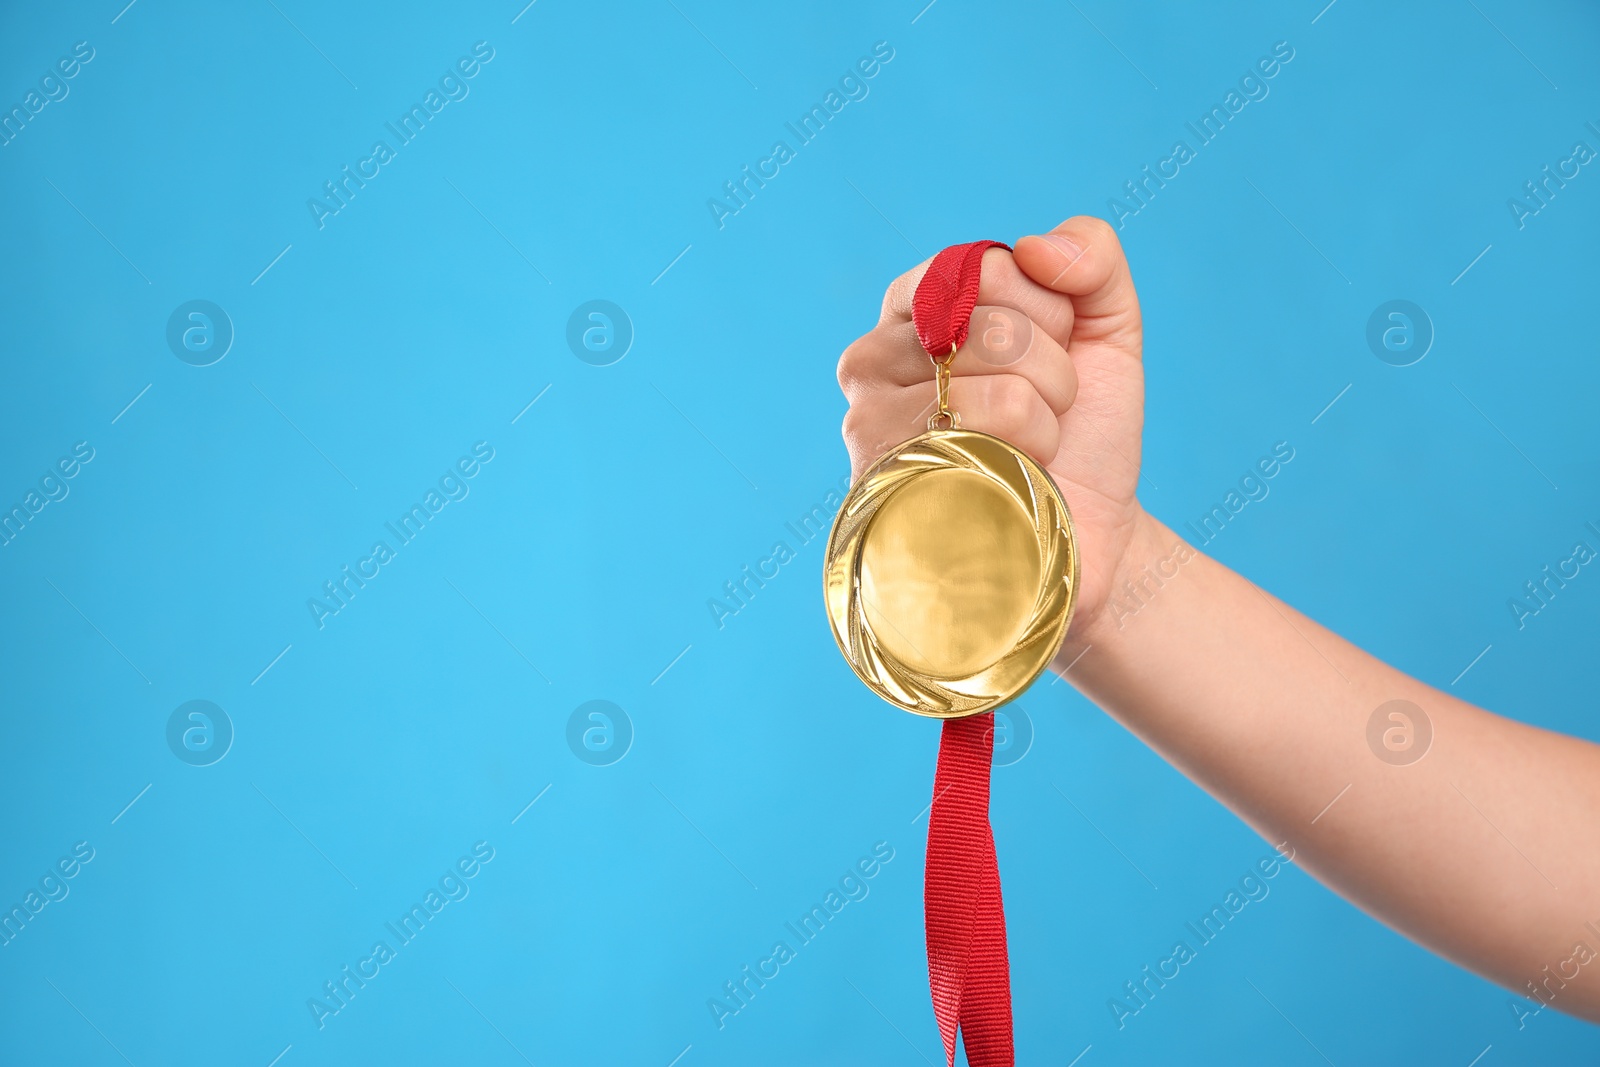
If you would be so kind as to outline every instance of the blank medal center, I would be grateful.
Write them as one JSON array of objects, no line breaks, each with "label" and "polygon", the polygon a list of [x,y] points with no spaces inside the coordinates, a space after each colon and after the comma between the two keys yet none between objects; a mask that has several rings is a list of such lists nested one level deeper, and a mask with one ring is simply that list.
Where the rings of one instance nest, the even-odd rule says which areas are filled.
[{"label": "blank medal center", "polygon": [[865,536],[861,560],[861,589],[867,620],[884,651],[913,670],[941,679],[975,675],[1000,660],[1024,633],[1037,598],[1040,575],[1037,540],[1031,519],[1008,493],[985,476],[965,470],[941,470],[920,475],[893,493],[876,514]]}]

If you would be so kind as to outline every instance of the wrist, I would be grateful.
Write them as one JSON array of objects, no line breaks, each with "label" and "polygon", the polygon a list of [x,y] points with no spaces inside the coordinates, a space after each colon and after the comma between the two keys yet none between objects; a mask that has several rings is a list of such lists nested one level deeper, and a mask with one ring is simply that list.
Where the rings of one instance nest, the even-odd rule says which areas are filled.
[{"label": "wrist", "polygon": [[1066,639],[1052,666],[1060,674],[1091,647],[1125,637],[1133,619],[1151,604],[1164,586],[1178,577],[1184,567],[1201,553],[1140,507],[1130,522],[1127,540],[1107,579],[1106,594],[1089,614],[1080,613],[1072,622]]}]

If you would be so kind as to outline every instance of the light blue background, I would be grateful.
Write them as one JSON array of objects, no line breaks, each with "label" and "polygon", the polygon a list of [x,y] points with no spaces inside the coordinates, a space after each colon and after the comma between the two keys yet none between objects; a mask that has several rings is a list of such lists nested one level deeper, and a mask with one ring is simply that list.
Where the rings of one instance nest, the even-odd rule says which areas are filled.
[{"label": "light blue background", "polygon": [[[846,473],[834,359],[874,321],[885,284],[946,243],[1035,232],[1107,204],[1281,40],[1295,58],[1122,232],[1145,309],[1149,393],[1143,503],[1175,528],[1201,515],[1280,439],[1297,456],[1208,550],[1341,633],[1427,681],[1514,717],[1595,738],[1597,578],[1585,571],[1519,631],[1506,602],[1600,520],[1593,291],[1600,174],[1589,166],[1520,230],[1505,203],[1600,123],[1593,7],[1480,0],[1423,4],[981,5],[967,0],[767,7],[702,0],[348,6],[101,2],[12,6],[0,18],[0,101],[9,110],[79,40],[96,55],[0,155],[9,242],[0,269],[0,502],[9,508],[81,439],[96,456],[0,555],[4,621],[0,900],[9,906],[80,840],[96,857],[0,954],[0,1061],[10,1064],[628,1063],[658,1065],[938,1062],[921,934],[921,861],[938,728],[880,704],[853,679],[830,639],[818,596],[821,549],[785,532]],[[1037,734],[1026,757],[995,772],[993,817],[1006,888],[1020,1063],[1469,1063],[1547,1063],[1600,1053],[1596,1030],[1547,1010],[1519,1031],[1507,994],[1414,946],[1290,868],[1121,1032],[1105,1005],[1269,849],[1251,831],[1063,684],[1044,682],[1020,701]],[[479,440],[496,452],[456,501],[320,631],[305,605]],[[720,1031],[706,1004],[880,840],[896,851],[869,888]],[[495,51],[469,88],[319,231],[306,204],[481,39]],[[469,888],[319,1031],[306,1005],[479,840],[496,850]],[[722,230],[705,204],[882,40],[894,60]],[[1368,314],[1394,297],[1422,305],[1437,334],[1425,360],[1395,369],[1366,347]],[[225,307],[237,334],[225,359],[197,369],[167,349],[167,317],[193,298]],[[186,766],[164,740],[172,709],[198,698],[224,707],[237,735],[220,763]],[[568,314],[592,298],[625,307],[636,339],[614,366],[580,362],[565,343]],[[564,740],[572,709],[597,698],[625,708],[636,736],[619,763],[586,765]],[[797,556],[720,630],[706,602],[782,538]]]}]

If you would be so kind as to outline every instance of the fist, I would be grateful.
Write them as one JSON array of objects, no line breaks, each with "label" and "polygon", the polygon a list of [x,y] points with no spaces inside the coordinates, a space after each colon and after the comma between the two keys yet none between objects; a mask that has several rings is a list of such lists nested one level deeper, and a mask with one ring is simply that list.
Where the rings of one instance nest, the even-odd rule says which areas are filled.
[{"label": "fist", "polygon": [[[1080,558],[1080,587],[1068,644],[1082,645],[1104,611],[1142,513],[1137,497],[1143,405],[1142,334],[1140,309],[1126,260],[1112,227],[1098,218],[1076,216],[1046,235],[1021,237],[1013,252],[991,248],[983,256],[980,289],[968,337],[951,362],[950,407],[960,414],[962,428],[993,434],[1032,456],[1051,475],[1072,513]],[[842,427],[854,478],[890,449],[923,432],[937,402],[933,363],[919,343],[912,320],[912,296],[929,264],[925,262],[897,279],[885,294],[879,325],[844,350],[837,377],[850,406]]]}]

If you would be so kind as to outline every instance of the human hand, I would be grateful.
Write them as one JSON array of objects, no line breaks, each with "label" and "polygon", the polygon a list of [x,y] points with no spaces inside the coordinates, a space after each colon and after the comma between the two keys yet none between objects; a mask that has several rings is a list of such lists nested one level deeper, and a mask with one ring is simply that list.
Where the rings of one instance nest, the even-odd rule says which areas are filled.
[{"label": "human hand", "polygon": [[[1063,222],[1048,235],[1021,237],[1013,252],[993,248],[984,254],[979,294],[968,339],[952,361],[951,406],[961,414],[962,427],[999,436],[1031,456],[1049,472],[1072,512],[1080,558],[1080,586],[1069,640],[1076,643],[1093,629],[1107,604],[1144,513],[1136,498],[1143,410],[1142,335],[1140,310],[1126,259],[1109,223],[1082,215]],[[912,296],[928,265],[926,261],[894,281],[885,295],[879,325],[848,347],[839,361],[838,378],[849,404],[842,432],[857,476],[885,452],[924,430],[935,405],[934,368],[912,325]]]}]

